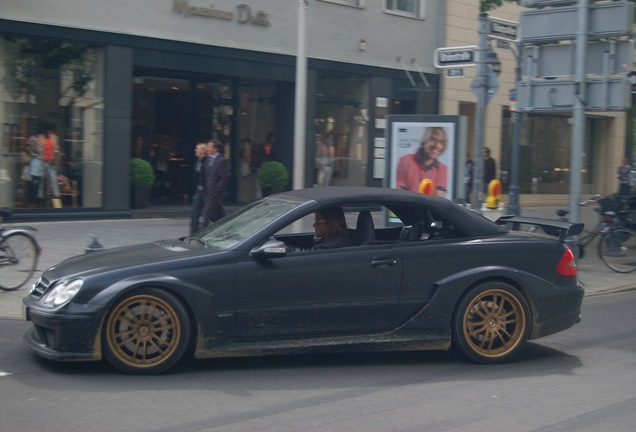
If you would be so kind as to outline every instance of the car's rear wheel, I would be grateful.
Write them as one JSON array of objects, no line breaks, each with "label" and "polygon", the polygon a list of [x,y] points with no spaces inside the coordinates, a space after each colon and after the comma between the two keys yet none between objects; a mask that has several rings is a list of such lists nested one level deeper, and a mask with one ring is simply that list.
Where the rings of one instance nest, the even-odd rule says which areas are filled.
[{"label": "car's rear wheel", "polygon": [[486,364],[501,363],[511,359],[520,352],[528,338],[530,327],[530,312],[527,302],[518,290],[508,284],[499,282],[490,282],[478,286],[471,290],[460,302],[455,312],[453,323],[453,344],[467,357],[477,362]]},{"label": "car's rear wheel", "polygon": [[107,316],[103,332],[103,348],[106,359],[115,367],[127,373],[138,374],[154,374],[164,372],[175,364],[182,356],[187,348],[190,335],[190,321],[186,309],[172,294],[156,288],[145,288],[132,293],[115,304]]}]

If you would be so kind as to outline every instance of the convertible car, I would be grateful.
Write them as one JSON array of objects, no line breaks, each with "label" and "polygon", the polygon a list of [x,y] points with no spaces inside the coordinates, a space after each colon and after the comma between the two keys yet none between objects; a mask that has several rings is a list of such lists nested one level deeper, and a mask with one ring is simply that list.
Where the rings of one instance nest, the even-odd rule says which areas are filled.
[{"label": "convertible car", "polygon": [[[444,350],[452,347],[478,363],[501,363],[516,357],[527,341],[567,329],[579,321],[584,291],[579,283],[574,258],[564,239],[581,231],[582,224],[506,216],[495,222],[446,199],[393,189],[328,187],[285,192],[262,199],[187,237],[107,250],[71,258],[45,271],[23,301],[25,318],[33,323],[24,340],[37,354],[52,360],[81,361],[106,359],[122,372],[153,375],[170,369],[186,354],[199,358],[347,351]],[[335,207],[344,209],[351,245],[332,249],[313,248],[315,212]],[[548,227],[549,236],[535,226]]]}]

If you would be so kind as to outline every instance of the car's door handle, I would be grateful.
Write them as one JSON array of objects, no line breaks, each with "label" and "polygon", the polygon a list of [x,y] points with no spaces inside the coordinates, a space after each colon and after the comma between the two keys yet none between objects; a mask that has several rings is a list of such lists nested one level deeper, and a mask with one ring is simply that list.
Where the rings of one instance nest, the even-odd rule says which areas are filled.
[{"label": "car's door handle", "polygon": [[397,264],[397,259],[392,258],[388,258],[386,259],[373,259],[371,263],[372,267],[387,267],[392,266]]}]

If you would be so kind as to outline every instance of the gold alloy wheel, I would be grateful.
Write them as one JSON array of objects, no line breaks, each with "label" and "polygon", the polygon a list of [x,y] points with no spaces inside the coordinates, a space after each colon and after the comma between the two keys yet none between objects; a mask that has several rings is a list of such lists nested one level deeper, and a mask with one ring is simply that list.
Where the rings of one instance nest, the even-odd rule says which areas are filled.
[{"label": "gold alloy wheel", "polygon": [[463,328],[464,338],[470,349],[478,355],[491,359],[503,357],[514,351],[524,340],[528,317],[521,301],[509,291],[501,289],[489,289],[476,296],[465,310],[463,317]]},{"label": "gold alloy wheel", "polygon": [[175,355],[180,356],[180,343],[183,337],[182,325],[177,312],[169,302],[155,295],[143,294],[129,297],[117,305],[108,318],[106,330],[106,339],[107,347],[117,361],[130,368],[140,369],[156,367],[167,361],[172,361]]}]

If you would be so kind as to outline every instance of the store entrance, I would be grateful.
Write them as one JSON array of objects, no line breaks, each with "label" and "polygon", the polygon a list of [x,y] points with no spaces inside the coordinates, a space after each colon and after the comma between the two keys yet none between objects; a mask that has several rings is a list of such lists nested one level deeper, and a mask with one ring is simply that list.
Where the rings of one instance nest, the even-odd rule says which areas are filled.
[{"label": "store entrance", "polygon": [[[140,157],[150,162],[154,168],[157,179],[152,189],[151,205],[158,206],[188,204],[192,192],[190,182],[196,143],[206,141],[211,138],[219,140],[225,144],[225,156],[231,168],[226,201],[248,203],[262,196],[255,177],[259,166],[259,154],[269,137],[273,135],[277,105],[277,94],[279,85],[276,81],[180,73],[136,67],[134,80],[132,144],[131,157]],[[275,145],[272,159],[281,151]]]},{"label": "store entrance", "polygon": [[[143,158],[152,164],[156,177],[151,193],[151,205],[188,204],[191,193],[191,170],[194,160],[194,148],[197,142],[204,142],[212,137],[225,143],[228,148],[226,156],[231,154],[233,117],[232,83],[228,80],[197,76],[172,76],[168,73],[160,73],[140,69],[135,71],[133,99],[133,120],[131,156]],[[232,189],[230,180],[229,196],[231,199]]]}]

